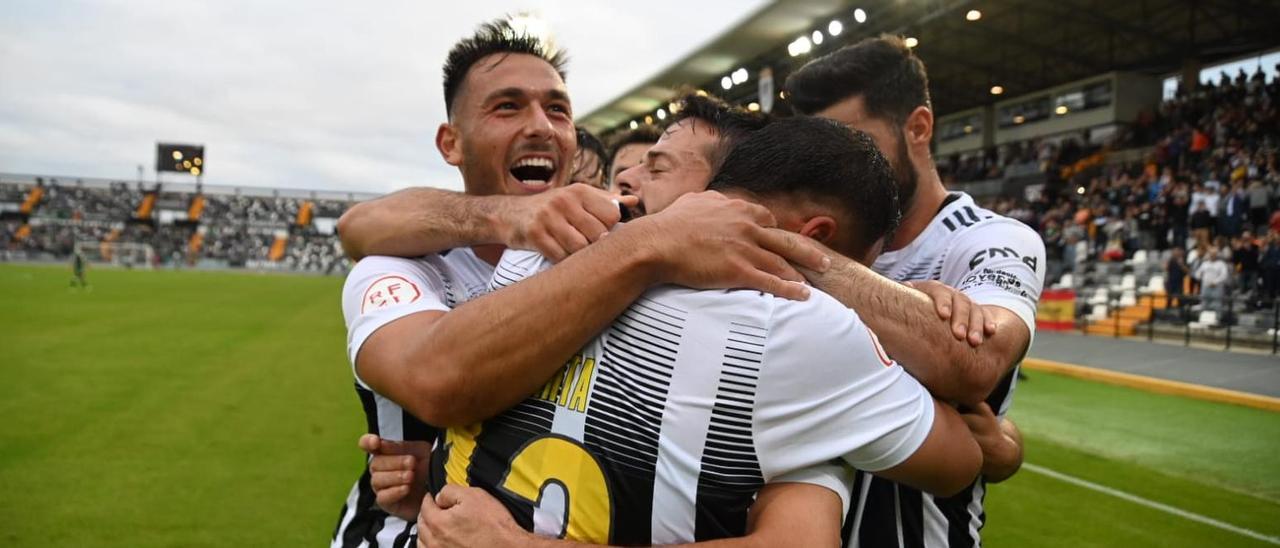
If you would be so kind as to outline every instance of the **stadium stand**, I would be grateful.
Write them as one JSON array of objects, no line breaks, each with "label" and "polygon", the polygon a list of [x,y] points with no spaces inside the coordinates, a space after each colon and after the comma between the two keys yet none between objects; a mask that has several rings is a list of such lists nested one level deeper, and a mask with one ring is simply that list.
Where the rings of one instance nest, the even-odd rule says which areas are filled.
[{"label": "stadium stand", "polygon": [[223,268],[246,268],[340,274],[350,268],[333,231],[336,220],[354,201],[368,196],[344,195],[345,199],[315,198],[315,192],[303,192],[298,196],[283,195],[279,190],[213,187],[177,184],[152,185],[95,179],[77,179],[69,183],[61,179],[0,174],[0,260],[65,261],[80,245],[113,243],[149,246],[154,252],[152,266]]}]

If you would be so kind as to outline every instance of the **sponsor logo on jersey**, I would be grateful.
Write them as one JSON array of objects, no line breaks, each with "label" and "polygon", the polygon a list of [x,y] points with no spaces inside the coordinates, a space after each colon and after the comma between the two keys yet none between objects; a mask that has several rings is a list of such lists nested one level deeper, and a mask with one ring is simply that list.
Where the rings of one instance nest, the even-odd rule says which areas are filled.
[{"label": "sponsor logo on jersey", "polygon": [[1017,276],[1005,271],[984,267],[977,271],[970,273],[961,283],[958,288],[963,292],[975,287],[993,285],[1012,294],[1025,298],[1032,299],[1031,295],[1023,288],[1023,283]]},{"label": "sponsor logo on jersey", "polygon": [[1007,258],[1011,257],[1020,260],[1034,271],[1036,270],[1038,263],[1037,257],[1033,255],[1022,256],[1010,247],[994,247],[986,249],[980,250],[972,256],[968,263],[970,271],[988,259],[1003,258]]},{"label": "sponsor logo on jersey", "polygon": [[421,292],[415,284],[403,277],[396,275],[388,275],[375,280],[367,289],[362,300],[361,313],[363,314],[370,310],[380,310],[414,302],[421,297]]}]

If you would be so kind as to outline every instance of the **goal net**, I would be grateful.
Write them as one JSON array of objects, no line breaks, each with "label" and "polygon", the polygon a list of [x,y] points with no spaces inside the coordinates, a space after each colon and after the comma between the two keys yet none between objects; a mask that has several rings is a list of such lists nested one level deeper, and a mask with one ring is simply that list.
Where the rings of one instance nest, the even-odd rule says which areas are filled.
[{"label": "goal net", "polygon": [[109,265],[130,268],[153,268],[155,252],[152,246],[148,244],[132,242],[115,242],[79,241],[74,246],[75,252],[81,254],[87,263],[97,265]]}]

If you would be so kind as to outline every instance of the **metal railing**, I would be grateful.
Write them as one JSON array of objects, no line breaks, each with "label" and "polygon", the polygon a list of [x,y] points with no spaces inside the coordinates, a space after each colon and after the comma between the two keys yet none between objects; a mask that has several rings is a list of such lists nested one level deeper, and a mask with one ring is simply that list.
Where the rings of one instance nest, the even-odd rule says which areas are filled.
[{"label": "metal railing", "polygon": [[[1147,341],[1154,341],[1157,336],[1157,324],[1162,324],[1170,328],[1181,326],[1181,337],[1184,346],[1190,346],[1193,340],[1200,342],[1211,342],[1220,338],[1224,351],[1229,351],[1233,346],[1245,343],[1256,348],[1269,344],[1271,355],[1280,354],[1280,299],[1254,303],[1241,302],[1233,289],[1227,288],[1221,298],[1222,302],[1216,311],[1220,313],[1215,324],[1192,328],[1196,322],[1191,310],[1198,305],[1206,305],[1211,302],[1200,295],[1185,295],[1173,296],[1144,289],[1127,290],[1132,291],[1138,305],[1146,304],[1151,307],[1151,314],[1142,327]],[[1089,313],[1081,313],[1078,303],[1075,324],[1082,335],[1090,336],[1088,327],[1093,324],[1110,325],[1113,339],[1128,336],[1122,329],[1122,297],[1126,290],[1117,290],[1108,288],[1105,305],[1107,313],[1105,319],[1094,320]],[[1269,314],[1271,321],[1268,330],[1258,334],[1241,336],[1237,331],[1238,312],[1248,314]],[[1161,319],[1159,310],[1176,310],[1176,319],[1170,321]],[[1167,338],[1174,332],[1170,329],[1160,329],[1162,338]],[[1091,312],[1095,304],[1084,300],[1085,310]],[[1156,309],[1157,300],[1163,300],[1164,309]],[[1133,336],[1139,336],[1136,324]]]}]

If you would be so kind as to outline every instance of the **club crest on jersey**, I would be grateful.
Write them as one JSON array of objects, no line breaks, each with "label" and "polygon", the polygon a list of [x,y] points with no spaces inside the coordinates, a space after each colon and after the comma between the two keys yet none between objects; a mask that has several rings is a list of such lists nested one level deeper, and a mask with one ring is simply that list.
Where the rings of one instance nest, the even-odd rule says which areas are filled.
[{"label": "club crest on jersey", "polygon": [[421,297],[421,292],[415,284],[400,276],[394,275],[388,275],[374,281],[365,292],[362,300],[361,313],[363,314],[370,310],[377,310],[414,302]]}]

